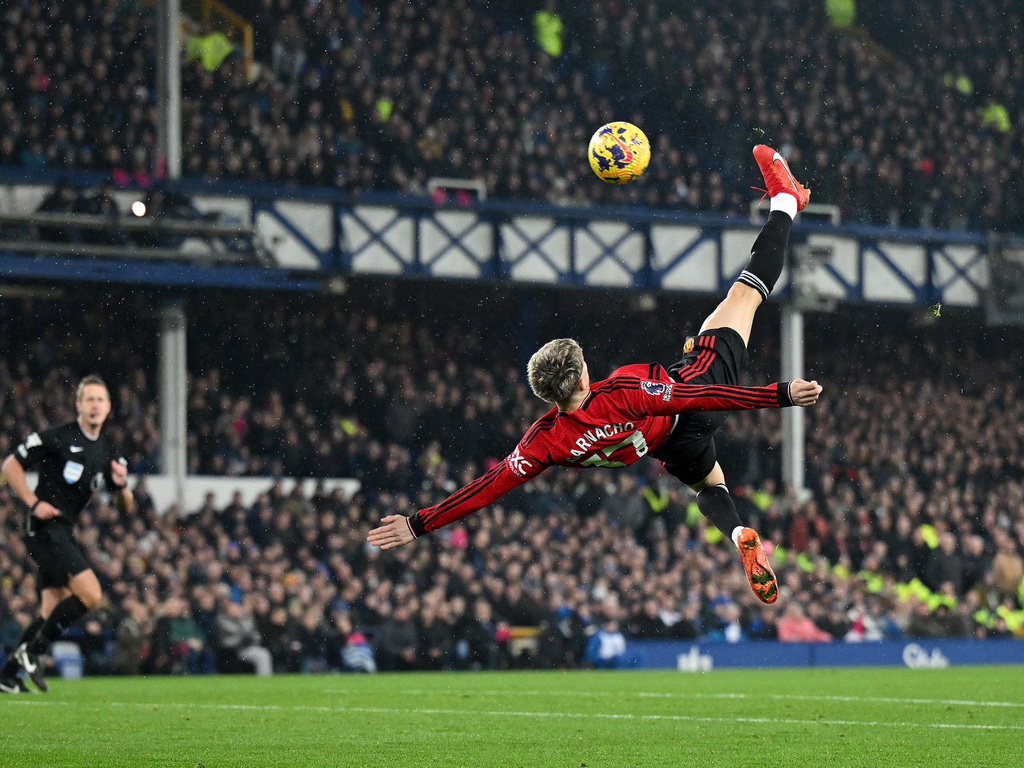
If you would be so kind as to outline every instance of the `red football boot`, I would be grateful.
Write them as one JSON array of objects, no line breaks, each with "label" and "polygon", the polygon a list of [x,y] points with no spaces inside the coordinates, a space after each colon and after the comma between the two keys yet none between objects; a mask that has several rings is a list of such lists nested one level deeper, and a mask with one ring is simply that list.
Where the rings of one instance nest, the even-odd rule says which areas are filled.
[{"label": "red football boot", "polygon": [[778,194],[785,193],[793,195],[797,201],[797,211],[803,210],[807,205],[810,199],[810,191],[798,182],[793,175],[786,160],[774,149],[765,145],[756,145],[753,150],[753,154],[763,175],[769,196],[773,197]]}]

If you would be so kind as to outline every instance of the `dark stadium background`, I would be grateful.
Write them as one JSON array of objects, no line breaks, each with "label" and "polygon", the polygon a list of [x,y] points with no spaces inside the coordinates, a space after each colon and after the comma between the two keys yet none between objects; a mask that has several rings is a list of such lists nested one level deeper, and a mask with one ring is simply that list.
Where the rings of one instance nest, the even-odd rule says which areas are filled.
[{"label": "dark stadium background", "polygon": [[[222,662],[211,627],[226,603],[241,602],[253,613],[278,672],[356,669],[368,646],[380,670],[587,666],[585,644],[598,627],[613,620],[630,639],[774,642],[782,616],[794,605],[835,640],[1018,639],[1024,632],[1024,461],[1017,236],[1024,233],[1021,7],[1010,0],[936,3],[928,13],[909,0],[858,3],[856,26],[837,29],[824,4],[807,0],[686,2],[558,1],[564,47],[557,57],[542,52],[534,21],[547,4],[494,2],[229,2],[254,33],[249,63],[237,26],[203,19],[202,3],[183,3],[192,20],[183,43],[226,30],[233,51],[211,68],[182,53],[181,180],[167,178],[159,146],[157,21],[146,2],[0,3],[0,183],[66,189],[36,211],[70,217],[62,227],[21,213],[0,221],[0,456],[31,431],[73,417],[73,382],[95,370],[113,387],[113,433],[128,451],[141,512],[128,520],[99,498],[80,528],[111,601],[75,633],[87,674],[211,672]],[[922,294],[900,306],[853,297],[805,315],[805,370],[826,386],[823,402],[806,414],[806,489],[785,487],[779,414],[736,414],[720,439],[720,458],[745,514],[776,549],[784,599],[769,609],[755,602],[727,547],[711,536],[687,492],[649,463],[616,474],[554,471],[429,541],[387,555],[364,545],[366,533],[383,515],[429,505],[505,456],[542,408],[525,385],[525,359],[541,342],[567,334],[582,342],[595,374],[635,360],[670,362],[716,300],[709,290],[531,285],[506,279],[440,280],[414,274],[372,277],[337,268],[311,273],[248,260],[231,269],[167,254],[182,238],[76,224],[73,216],[129,217],[127,201],[138,198],[201,226],[233,225],[189,208],[199,194],[394,205],[415,211],[512,205],[547,212],[581,208],[642,217],[682,211],[706,227],[748,226],[756,181],[749,147],[764,140],[783,151],[824,210],[866,238],[983,243],[991,289],[972,305],[941,304]],[[160,311],[170,304],[187,317],[187,473],[192,476],[264,482],[245,500],[223,492],[184,508],[146,486],[161,470]],[[0,644],[9,652],[39,599],[18,529],[22,512],[7,488],[0,491]],[[650,172],[626,188],[603,185],[591,176],[582,152],[593,129],[614,117],[640,123],[655,144]],[[780,378],[780,300],[757,316],[749,382]],[[354,485],[316,484],[293,490],[291,478],[356,480]],[[183,654],[174,643],[191,633],[204,650]],[[252,244],[226,239],[228,253],[251,254]],[[478,181],[469,185],[428,186],[436,178]],[[145,248],[163,249],[144,267],[136,256]]]}]

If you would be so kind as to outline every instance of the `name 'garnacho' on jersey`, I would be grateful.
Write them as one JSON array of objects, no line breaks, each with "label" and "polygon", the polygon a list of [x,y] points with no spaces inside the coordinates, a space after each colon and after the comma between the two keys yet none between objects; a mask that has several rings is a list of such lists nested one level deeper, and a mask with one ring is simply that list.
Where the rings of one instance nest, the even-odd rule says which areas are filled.
[{"label": "name 'garnacho' on jersey", "polygon": [[664,445],[681,413],[689,411],[740,410],[789,406],[785,384],[778,383],[763,387],[750,387],[719,385],[694,385],[674,380],[663,366],[653,363],[626,366],[618,369],[607,379],[591,384],[590,393],[578,409],[570,413],[554,407],[532,425],[511,454],[440,503],[419,511],[409,521],[415,535],[434,530],[490,504],[507,492],[535,477],[551,466],[587,468],[628,466]]}]

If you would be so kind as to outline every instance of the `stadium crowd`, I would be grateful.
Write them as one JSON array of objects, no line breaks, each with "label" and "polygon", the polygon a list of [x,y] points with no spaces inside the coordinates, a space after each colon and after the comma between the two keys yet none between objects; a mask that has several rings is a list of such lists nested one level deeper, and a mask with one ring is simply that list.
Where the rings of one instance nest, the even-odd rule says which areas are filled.
[{"label": "stadium crowd", "polygon": [[[782,585],[780,605],[766,609],[752,597],[730,549],[703,523],[690,495],[650,462],[619,473],[552,471],[463,523],[412,547],[386,554],[365,545],[366,532],[385,514],[426,507],[506,455],[542,408],[524,384],[524,354],[553,336],[578,336],[596,373],[630,361],[677,358],[681,318],[703,316],[682,300],[663,296],[657,313],[632,306],[628,296],[409,286],[355,280],[347,297],[219,296],[190,305],[188,462],[193,475],[356,477],[359,493],[271,490],[254,503],[158,509],[144,478],[160,466],[154,319],[146,298],[116,293],[104,298],[0,300],[7,342],[0,364],[0,457],[32,430],[73,418],[72,383],[99,363],[115,397],[111,433],[130,459],[140,512],[128,519],[100,498],[80,525],[110,605],[89,616],[76,635],[90,673],[276,671],[602,666],[620,637],[864,641],[893,637],[1024,637],[1024,449],[1019,334],[950,315],[907,328],[907,315],[855,310],[809,318],[807,360],[827,388],[823,402],[808,414],[808,493],[780,487],[778,414],[736,414],[719,440],[719,455],[747,516],[773,551]],[[251,80],[237,54],[212,67],[187,59],[183,79],[184,174],[191,177],[423,194],[430,176],[480,178],[492,197],[580,204],[611,202],[738,215],[747,207],[748,149],[765,132],[803,172],[818,202],[837,204],[848,222],[1024,232],[1024,102],[1014,84],[1021,80],[1021,7],[1010,0],[963,4],[945,0],[923,18],[909,1],[861,2],[866,34],[831,30],[822,2],[723,0],[714,15],[698,4],[580,0],[541,3],[264,0],[241,8],[256,27],[256,65]],[[0,52],[0,166],[110,171],[112,183],[151,186],[156,178],[155,23],[150,6],[129,0],[42,4],[0,0],[4,29]],[[612,118],[632,119],[655,139],[655,161],[644,180],[614,191],[591,177],[581,154],[592,129]],[[0,489],[0,646],[9,651],[36,608],[37,582],[18,533],[22,510]],[[755,336],[752,381],[765,382],[778,355],[768,321]]]},{"label": "stadium crowd", "polygon": [[[1006,0],[965,4],[945,0],[922,20],[915,3],[861,0],[861,31],[835,29],[819,0],[723,0],[711,14],[701,4],[584,0],[520,3],[468,0],[438,4],[353,0],[264,0],[235,5],[254,24],[257,65],[250,81],[242,55],[232,55],[212,69],[183,53],[183,140],[185,177],[324,186],[354,192],[391,191],[422,195],[431,176],[481,179],[492,197],[578,204],[609,202],[740,215],[749,205],[748,146],[766,137],[788,156],[814,190],[815,202],[839,205],[846,221],[887,225],[1024,231],[1024,102],[1014,84],[1021,79],[1021,4]],[[156,148],[155,22],[149,5],[125,0],[42,4],[3,0],[4,35],[0,50],[0,165],[110,171],[119,183],[152,184]],[[654,161],[647,177],[623,189],[603,186],[588,171],[582,155],[591,131],[611,119],[631,119],[654,138]]]},{"label": "stadium crowd", "polygon": [[[735,413],[719,443],[720,459],[748,517],[772,548],[783,588],[779,605],[767,609],[753,598],[731,549],[705,525],[689,493],[650,462],[616,472],[550,471],[481,513],[414,546],[384,553],[365,544],[366,533],[384,514],[427,506],[507,454],[543,405],[528,394],[518,353],[561,331],[580,337],[596,374],[636,360],[673,359],[686,328],[675,318],[704,316],[695,301],[663,296],[658,310],[632,308],[629,296],[555,293],[361,281],[345,297],[231,296],[190,304],[189,457],[192,471],[234,475],[355,477],[362,483],[354,498],[321,489],[310,495],[276,486],[254,503],[157,509],[142,475],[134,489],[141,511],[129,520],[101,500],[81,519],[80,538],[87,543],[111,607],[89,617],[79,634],[89,672],[377,669],[600,665],[598,637],[857,641],[894,637],[997,637],[1023,633],[1020,590],[1024,571],[1024,454],[1019,366],[1020,332],[1004,329],[983,330],[949,312],[927,324],[908,324],[908,314],[861,310],[808,317],[808,360],[814,376],[828,384],[824,400],[808,413],[808,496],[779,487],[779,415]],[[18,331],[1,367],[0,440],[6,452],[30,430],[71,417],[70,386],[98,350],[115,393],[114,429],[131,447],[133,470],[153,469],[159,461],[151,358],[140,354],[153,323],[124,295],[92,307],[88,300],[55,302],[49,317],[89,317],[57,341],[25,300],[4,300],[0,310]],[[0,492],[0,640],[9,648],[36,603],[35,579],[17,532],[22,512],[5,489]],[[753,340],[752,382],[772,380],[777,312],[772,304]],[[495,321],[467,336],[466,321],[485,306]],[[523,626],[536,629],[530,645],[519,642]],[[256,306],[262,319],[258,327],[245,320]],[[521,317],[535,317],[528,339]]]}]

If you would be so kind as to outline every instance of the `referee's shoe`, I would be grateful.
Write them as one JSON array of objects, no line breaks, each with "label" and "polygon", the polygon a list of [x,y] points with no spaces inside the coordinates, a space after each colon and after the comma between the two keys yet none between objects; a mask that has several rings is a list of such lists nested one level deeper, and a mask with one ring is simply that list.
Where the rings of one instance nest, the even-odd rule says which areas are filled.
[{"label": "referee's shoe", "polygon": [[39,658],[36,654],[30,652],[26,643],[22,643],[15,650],[13,655],[18,664],[24,669],[28,677],[39,690],[44,693],[48,692],[49,688],[43,670],[43,666]]},{"label": "referee's shoe", "polygon": [[4,677],[0,677],[0,693],[16,694],[23,693],[31,693],[30,689],[25,685],[21,678],[16,676],[11,678]]}]

